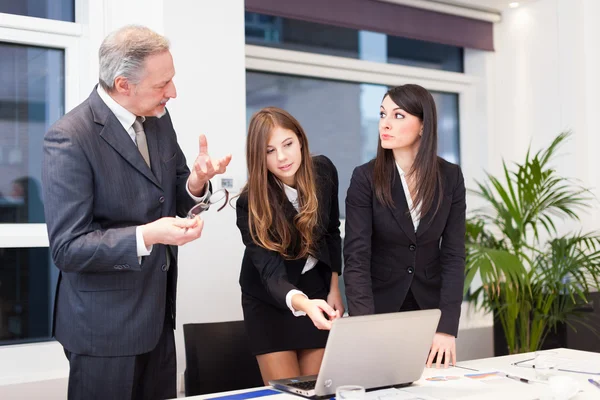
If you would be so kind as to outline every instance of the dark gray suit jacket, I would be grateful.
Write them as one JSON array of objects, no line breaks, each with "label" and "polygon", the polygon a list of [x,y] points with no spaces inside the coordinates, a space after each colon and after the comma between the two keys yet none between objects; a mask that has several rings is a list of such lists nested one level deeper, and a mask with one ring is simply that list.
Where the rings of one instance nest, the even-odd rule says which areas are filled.
[{"label": "dark gray suit jacket", "polygon": [[144,124],[151,162],[151,170],[146,164],[136,146],[122,126],[94,89],[89,98],[55,123],[45,135],[42,180],[51,253],[55,264],[61,271],[57,288],[54,315],[54,335],[65,348],[73,353],[97,356],[121,356],[145,353],[154,348],[159,340],[166,314],[174,320],[177,277],[177,246],[168,246],[171,256],[170,268],[167,268],[165,245],[154,245],[151,254],[138,262],[135,231],[137,226],[168,216],[183,216],[196,203],[187,193],[185,185],[190,172],[180,148],[168,113],[161,118],[147,118]]}]

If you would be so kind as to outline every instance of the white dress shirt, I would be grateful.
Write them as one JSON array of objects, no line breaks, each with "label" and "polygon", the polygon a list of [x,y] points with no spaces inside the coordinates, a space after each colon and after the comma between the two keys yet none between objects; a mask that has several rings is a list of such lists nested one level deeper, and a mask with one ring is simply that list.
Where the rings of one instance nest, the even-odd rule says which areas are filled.
[{"label": "white dress shirt", "polygon": [[[137,146],[133,124],[137,117],[118,103],[99,85],[97,87],[97,93],[107,106],[111,110],[125,130],[136,145]],[[145,247],[144,240],[141,230],[141,226],[136,226],[136,245],[138,258],[150,255],[153,246]],[[197,197],[191,194],[188,187],[189,179],[185,186],[190,197],[198,203],[206,198],[208,191],[201,197]]]},{"label": "white dress shirt", "polygon": [[409,208],[415,232],[416,232],[420,222],[420,205],[415,209],[413,209],[413,202],[407,182],[406,178],[405,173],[396,162],[397,169],[400,175],[401,181],[405,195],[406,200]]},{"label": "white dress shirt", "polygon": [[[283,184],[285,194],[288,199],[293,206],[298,212],[299,206],[298,195],[297,190],[287,185]],[[296,294],[300,294],[307,297],[303,292],[294,289],[288,292],[286,296],[286,303],[287,305],[295,316],[303,316],[307,314],[301,311],[297,311],[292,307],[291,300],[292,296]],[[314,268],[318,262],[318,260],[312,256],[309,255],[301,273],[304,274]]]}]

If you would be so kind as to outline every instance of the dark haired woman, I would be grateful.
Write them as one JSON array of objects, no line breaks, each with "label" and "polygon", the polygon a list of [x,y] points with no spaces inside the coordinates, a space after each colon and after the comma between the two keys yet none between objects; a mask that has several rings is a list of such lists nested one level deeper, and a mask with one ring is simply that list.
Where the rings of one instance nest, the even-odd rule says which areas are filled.
[{"label": "dark haired woman", "polygon": [[427,90],[417,85],[408,84],[394,88],[386,93],[380,107],[379,144],[376,158],[354,170],[347,194],[344,251],[344,278],[349,315],[358,315],[439,308],[442,313],[427,362],[429,368],[437,355],[437,368],[444,357],[446,366],[456,361],[455,338],[457,334],[463,294],[465,262],[465,185],[460,167],[437,157],[437,117],[434,99]]}]

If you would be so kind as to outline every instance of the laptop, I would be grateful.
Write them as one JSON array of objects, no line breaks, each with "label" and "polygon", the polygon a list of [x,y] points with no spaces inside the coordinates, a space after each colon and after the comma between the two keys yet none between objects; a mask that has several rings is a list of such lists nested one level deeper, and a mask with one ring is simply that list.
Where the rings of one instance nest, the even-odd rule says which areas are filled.
[{"label": "laptop", "polygon": [[275,389],[311,398],[320,398],[334,395],[337,387],[344,385],[359,385],[368,390],[409,385],[420,378],[423,372],[432,342],[441,314],[439,309],[403,312],[341,318],[333,322],[326,346],[319,375],[269,381]]}]

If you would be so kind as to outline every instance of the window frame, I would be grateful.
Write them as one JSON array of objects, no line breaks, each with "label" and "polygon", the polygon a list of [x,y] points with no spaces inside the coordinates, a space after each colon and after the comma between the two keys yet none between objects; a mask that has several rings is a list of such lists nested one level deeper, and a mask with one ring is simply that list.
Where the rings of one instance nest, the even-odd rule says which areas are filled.
[{"label": "window frame", "polygon": [[[459,145],[460,163],[467,186],[480,174],[475,172],[483,165],[487,165],[487,154],[480,150],[486,146],[485,137],[479,133],[482,128],[479,124],[485,116],[477,118],[472,117],[479,111],[477,100],[478,93],[485,82],[477,75],[394,64],[389,64],[349,58],[246,44],[245,47],[246,55],[245,59],[246,71],[289,75],[378,85],[395,86],[411,83],[420,85],[429,90],[457,94],[459,109]],[[471,65],[472,61],[465,56],[465,72]],[[342,237],[344,221],[342,220]]]},{"label": "window frame", "polygon": [[[57,49],[64,51],[65,84],[64,92],[65,110],[69,110],[76,106],[80,99],[80,67],[81,59],[80,42],[83,35],[83,29],[81,24],[77,23],[0,13],[0,42],[26,46]],[[0,248],[24,248],[45,247],[49,246],[46,223],[9,223],[0,225]],[[75,5],[76,9],[83,1],[77,0]]]},{"label": "window frame", "polygon": [[[88,70],[89,57],[85,57],[88,52],[90,39],[83,27],[83,23],[91,20],[92,10],[88,6],[88,0],[75,0],[75,16],[76,22],[70,22],[3,13],[0,13],[0,42],[17,45],[64,50],[64,109],[66,113],[79,103],[82,95],[81,88],[89,77],[84,73]],[[0,249],[9,248],[49,248],[49,243],[46,223],[1,223],[0,228]],[[26,360],[33,360],[40,351],[57,353],[63,349],[53,337],[42,339],[36,339],[31,341],[0,344],[0,350],[2,357],[11,352],[20,352],[20,357]],[[65,362],[58,363],[50,360],[40,365],[40,369],[47,370],[56,370],[55,374],[60,377],[64,376]],[[0,380],[0,384],[12,383],[31,380],[34,374],[25,374],[28,376],[10,376],[4,380]],[[0,364],[0,370],[6,367]]]}]

